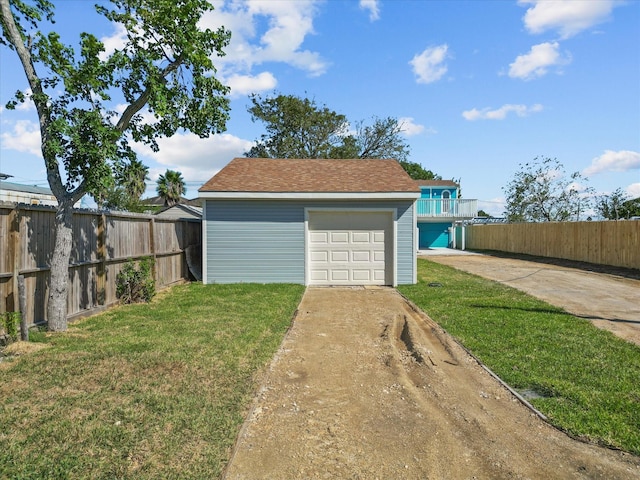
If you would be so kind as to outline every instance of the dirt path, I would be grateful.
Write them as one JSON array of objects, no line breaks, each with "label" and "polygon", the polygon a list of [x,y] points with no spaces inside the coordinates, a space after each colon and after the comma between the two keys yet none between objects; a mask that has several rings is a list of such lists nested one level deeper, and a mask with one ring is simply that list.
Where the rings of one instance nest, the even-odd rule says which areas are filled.
[{"label": "dirt path", "polygon": [[640,458],[575,441],[546,424],[524,406],[490,376],[434,323],[412,309],[394,289],[308,288],[300,305],[299,313],[264,381],[256,403],[243,428],[224,479],[486,479],[519,478],[623,479],[640,478]]},{"label": "dirt path", "polygon": [[574,315],[589,319],[597,326],[610,331],[622,338],[640,345],[640,280],[620,276],[532,261],[478,254],[464,255],[429,255],[425,258],[430,260],[490,279],[504,283],[561,308]]}]

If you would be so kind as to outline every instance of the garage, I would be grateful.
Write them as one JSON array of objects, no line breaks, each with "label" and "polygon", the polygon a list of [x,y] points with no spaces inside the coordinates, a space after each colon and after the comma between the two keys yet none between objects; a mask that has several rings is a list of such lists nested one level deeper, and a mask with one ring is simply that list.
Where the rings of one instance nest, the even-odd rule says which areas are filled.
[{"label": "garage", "polygon": [[307,260],[309,285],[393,285],[393,211],[388,211],[308,211]]},{"label": "garage", "polygon": [[313,286],[385,285],[392,286],[416,283],[418,241],[415,203],[420,194],[419,186],[394,159],[279,159],[235,158],[198,190],[203,204],[203,283],[295,283]]},{"label": "garage", "polygon": [[449,229],[451,226],[451,222],[447,223],[418,223],[419,239],[419,249],[440,248],[449,247]]}]

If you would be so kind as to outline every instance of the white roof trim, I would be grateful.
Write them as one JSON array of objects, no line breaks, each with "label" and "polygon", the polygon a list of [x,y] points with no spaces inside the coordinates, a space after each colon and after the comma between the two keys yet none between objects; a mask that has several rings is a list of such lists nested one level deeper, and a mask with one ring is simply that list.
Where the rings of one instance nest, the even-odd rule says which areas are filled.
[{"label": "white roof trim", "polygon": [[408,192],[304,192],[217,192],[205,191],[199,193],[199,198],[210,199],[271,199],[294,200],[303,199],[320,200],[350,200],[354,199],[365,200],[393,200],[401,199],[414,200],[420,198],[420,193]]}]

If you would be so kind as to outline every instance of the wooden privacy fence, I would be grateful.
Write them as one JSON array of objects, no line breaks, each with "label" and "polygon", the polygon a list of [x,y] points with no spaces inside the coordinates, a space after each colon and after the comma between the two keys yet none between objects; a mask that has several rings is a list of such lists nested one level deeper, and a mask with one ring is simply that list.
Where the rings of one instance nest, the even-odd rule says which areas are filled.
[{"label": "wooden privacy fence", "polygon": [[[466,249],[491,250],[572,260],[604,265],[640,269],[640,220],[626,220],[622,221],[527,223],[471,225],[456,228],[456,230],[464,228],[464,244]],[[461,244],[457,239],[456,244],[459,249]]]},{"label": "wooden privacy fence", "polygon": [[[70,319],[116,304],[116,277],[128,259],[154,258],[154,276],[158,289],[190,277],[185,256],[185,249],[191,245],[197,252],[201,252],[201,222],[197,220],[162,219],[149,215],[122,213],[109,213],[77,210],[73,216],[73,243],[70,261],[70,279],[67,298],[68,315]],[[49,263],[53,252],[55,209],[48,207],[6,204],[0,204],[0,313],[18,310],[18,275],[24,275],[27,299],[26,318],[29,325],[46,321],[46,306],[48,297]]]}]

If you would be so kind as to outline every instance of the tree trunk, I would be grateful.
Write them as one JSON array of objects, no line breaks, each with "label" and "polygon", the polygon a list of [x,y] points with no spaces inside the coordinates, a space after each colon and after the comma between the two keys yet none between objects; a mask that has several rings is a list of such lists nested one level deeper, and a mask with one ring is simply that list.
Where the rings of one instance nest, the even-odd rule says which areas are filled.
[{"label": "tree trunk", "polygon": [[67,294],[69,279],[69,262],[72,245],[72,233],[73,205],[67,200],[59,203],[55,219],[55,240],[53,253],[50,266],[50,275],[49,296],[47,310],[48,331],[67,331]]}]

